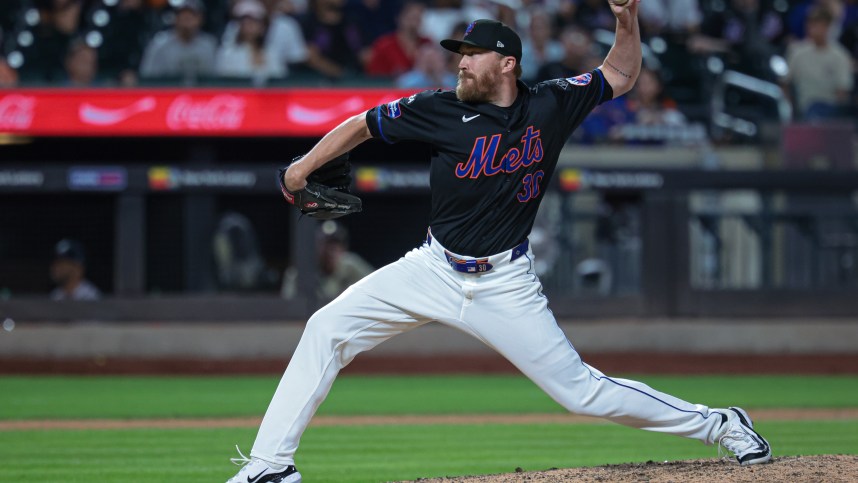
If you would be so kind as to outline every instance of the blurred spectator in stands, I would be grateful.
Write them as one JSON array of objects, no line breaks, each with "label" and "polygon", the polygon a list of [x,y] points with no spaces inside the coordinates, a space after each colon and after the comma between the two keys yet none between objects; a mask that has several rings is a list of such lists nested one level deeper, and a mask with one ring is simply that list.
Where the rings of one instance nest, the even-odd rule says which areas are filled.
[{"label": "blurred spectator in stands", "polygon": [[[526,28],[519,28],[518,15],[522,7],[522,0],[489,0],[488,10],[491,16],[474,18],[492,18],[512,27],[518,31],[526,31]],[[479,4],[479,0],[474,0],[478,7],[483,7]],[[530,24],[528,23],[523,23],[522,27]]]},{"label": "blurred spectator in stands", "polygon": [[269,12],[269,17],[273,20],[276,16],[281,15],[293,17],[298,17],[306,13],[308,9],[308,0],[263,0]]},{"label": "blurred spectator in stands", "polygon": [[408,1],[403,7],[397,19],[397,27],[395,31],[381,37],[372,44],[368,62],[365,67],[366,75],[396,77],[414,68],[416,53],[420,47],[431,41],[419,33],[425,8],[422,3],[414,1]]},{"label": "blurred spectator in stands", "polygon": [[800,117],[807,119],[836,117],[844,115],[854,81],[852,63],[849,53],[842,45],[829,39],[829,29],[833,18],[830,12],[822,6],[815,6],[808,11],[806,22],[806,39],[790,46],[787,57],[789,72],[787,80],[787,89],[792,95]]},{"label": "blurred spectator in stands", "polygon": [[629,113],[628,122],[639,125],[654,125],[681,126],[686,124],[686,120],[683,114],[677,110],[676,103],[665,94],[662,82],[657,72],[647,68],[643,68],[636,84],[627,97],[626,108]]},{"label": "blurred spectator in stands", "polygon": [[613,32],[616,27],[616,18],[611,10],[607,1],[603,0],[580,0],[573,16],[570,22],[589,30],[604,29]]},{"label": "blurred spectator in stands", "polygon": [[[461,59],[461,55],[458,54],[446,55],[446,70],[456,76],[458,76],[460,59]],[[449,35],[443,38],[451,38],[455,39],[464,37],[464,34],[469,24],[468,22],[460,22],[454,25]],[[433,41],[433,44],[437,45],[439,43]],[[424,24],[425,26],[425,19]]]},{"label": "blurred spectator in stands", "polygon": [[203,19],[203,7],[200,0],[181,0],[176,9],[175,23],[174,28],[157,33],[146,47],[140,69],[141,77],[148,78],[180,77],[185,83],[194,83],[201,76],[210,75],[214,69],[217,42],[213,36],[201,31]]},{"label": "blurred spectator in stands", "polygon": [[18,75],[16,71],[11,67],[9,65],[4,58],[0,57],[0,88],[9,88],[17,86],[18,82]]},{"label": "blurred spectator in stands", "polygon": [[731,0],[729,8],[711,13],[703,22],[701,34],[695,35],[690,39],[688,45],[689,51],[700,54],[719,54],[723,56],[727,67],[760,78],[773,81],[777,77],[770,67],[771,55],[781,52],[786,33],[784,22],[779,13],[761,8],[760,0]]},{"label": "blurred spectator in stands", "polygon": [[151,33],[152,26],[143,0],[117,0],[111,7],[100,1],[88,12],[85,21],[86,36],[94,41],[92,45],[98,49],[99,76],[105,79],[112,79],[125,86],[134,86],[137,82],[137,74],[146,43]]},{"label": "blurred spectator in stands", "polygon": [[416,54],[414,68],[401,76],[396,81],[396,87],[404,89],[455,88],[457,81],[457,76],[447,69],[446,52],[437,47],[437,45],[429,43],[419,48]]},{"label": "blurred spectator in stands", "polygon": [[98,72],[98,54],[95,48],[88,45],[84,39],[78,38],[71,42],[64,62],[66,73],[65,85],[71,87],[88,87],[92,86],[96,83]]},{"label": "blurred spectator in stands", "polygon": [[435,43],[445,38],[462,38],[460,37],[447,37],[455,29],[457,25],[463,22],[467,23],[472,19],[466,19],[462,11],[462,0],[432,0],[427,7],[422,19],[421,32]]},{"label": "blurred spectator in stands", "polygon": [[381,37],[395,31],[397,27],[397,19],[403,7],[404,0],[347,0],[347,10],[350,17],[360,26],[363,42],[367,45],[371,45]]},{"label": "blurred spectator in stands", "polygon": [[534,9],[530,15],[530,25],[522,39],[522,79],[526,81],[542,80],[537,76],[541,67],[546,64],[560,61],[564,55],[564,46],[555,39],[553,25],[547,12],[543,9]]},{"label": "blurred spectator in stands", "polygon": [[223,42],[217,53],[215,70],[219,76],[236,78],[253,79],[255,84],[264,84],[268,78],[284,78],[286,73],[286,64],[282,62],[277,50],[266,42],[266,37],[268,26],[266,9],[262,3],[256,0],[240,0],[233,8],[233,15],[240,24],[234,42]]},{"label": "blurred spectator in stands", "polygon": [[824,7],[832,16],[832,21],[829,30],[829,41],[835,41],[841,37],[845,28],[852,22],[858,19],[858,4],[853,0],[846,1],[842,0],[802,0],[791,6],[787,17],[787,21],[790,34],[796,39],[804,39],[806,36],[806,18],[810,9],[816,6]]},{"label": "blurred spectator in stands", "polygon": [[[317,302],[324,304],[330,302],[346,289],[373,271],[373,267],[361,257],[349,250],[348,233],[343,226],[333,221],[329,220],[321,224],[317,233],[318,267],[318,282],[316,290]],[[301,295],[298,286],[301,281],[296,267],[289,267],[284,274],[281,290],[281,296],[289,300]]]},{"label": "blurred spectator in stands", "polygon": [[557,0],[556,4],[553,4],[549,9],[552,13],[555,29],[560,30],[567,26],[575,24],[574,19],[578,5],[577,0]]},{"label": "blurred spectator in stands", "polygon": [[[689,39],[703,38],[700,34],[703,12],[698,0],[654,0],[638,4],[642,36],[647,39],[654,55],[643,61],[648,64],[657,57],[660,67],[660,75],[667,87],[681,102],[697,105],[703,105],[708,102],[707,97],[714,79],[706,64],[711,54],[700,56],[689,49]],[[710,8],[726,8],[725,2],[716,3],[707,1],[705,5]],[[705,40],[697,42],[705,45]]]},{"label": "blurred spectator in stands", "polygon": [[101,292],[89,281],[85,277],[85,257],[83,247],[79,241],[68,239],[63,239],[56,244],[54,251],[54,256],[50,269],[50,277],[57,286],[50,294],[51,299],[57,301],[66,300],[93,301],[101,299]]},{"label": "blurred spectator in stands", "polygon": [[540,68],[535,78],[540,81],[550,79],[567,78],[589,71],[588,65],[592,64],[591,57],[597,55],[596,48],[588,31],[578,26],[571,25],[564,28],[560,36],[560,41],[563,51],[562,56],[559,60],[547,63]]},{"label": "blurred spectator in stands", "polygon": [[[264,37],[264,48],[266,52],[277,60],[278,64],[284,70],[281,77],[289,74],[290,65],[294,66],[306,62],[308,57],[308,52],[301,26],[290,14],[296,9],[292,0],[268,0],[264,3],[267,13],[267,32]],[[235,18],[227,24],[222,37],[221,51],[228,46],[235,46],[241,25],[241,19]],[[235,5],[234,10],[242,2],[239,0]]]},{"label": "blurred spectator in stands", "polygon": [[308,49],[308,66],[324,76],[333,79],[339,79],[346,75],[360,72],[362,63],[361,58],[368,54],[363,43],[359,26],[345,14],[345,0],[310,0],[310,9],[301,23]]},{"label": "blurred spectator in stands", "polygon": [[702,14],[698,0],[648,0],[639,4],[639,14],[642,32],[646,38],[658,35],[671,34],[688,35],[698,31],[702,20]]},{"label": "blurred spectator in stands", "polygon": [[53,25],[56,30],[66,35],[73,35],[77,33],[81,20],[82,9],[84,4],[84,0],[35,0],[34,3],[42,14],[43,11],[46,17],[45,21]]},{"label": "blurred spectator in stands", "polygon": [[661,143],[668,140],[667,136],[659,137],[659,133],[666,134],[670,128],[677,128],[687,125],[685,117],[676,107],[676,103],[665,94],[662,82],[657,72],[643,67],[634,89],[626,95],[600,106],[582,123],[578,140],[585,143],[611,141],[620,141],[630,143]]},{"label": "blurred spectator in stands", "polygon": [[[844,27],[842,36],[838,39],[851,55],[853,67],[853,77],[858,81],[858,17]],[[856,81],[853,85],[853,103],[854,113],[858,113],[858,84]],[[851,7],[858,11],[858,0],[852,0]],[[856,18],[858,16],[856,12]]]},{"label": "blurred spectator in stands", "polygon": [[32,7],[24,9],[22,21],[6,43],[7,60],[11,66],[17,70],[22,82],[58,82],[64,77],[63,61],[72,37],[79,31],[83,0],[33,0]]}]

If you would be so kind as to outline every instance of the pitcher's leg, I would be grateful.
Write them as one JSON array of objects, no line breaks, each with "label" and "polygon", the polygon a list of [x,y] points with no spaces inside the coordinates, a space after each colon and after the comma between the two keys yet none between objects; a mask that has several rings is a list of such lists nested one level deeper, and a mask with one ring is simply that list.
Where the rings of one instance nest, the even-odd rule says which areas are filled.
[{"label": "pitcher's leg", "polygon": [[599,417],[632,427],[674,434],[700,440],[708,444],[713,442],[723,421],[722,415],[702,405],[693,404],[656,390],[640,382],[606,376],[583,362],[547,308],[539,309],[537,300],[533,305],[537,310],[530,313],[512,313],[494,309],[498,304],[484,304],[470,312],[466,321],[485,341],[508,359],[556,401],[570,411],[579,414]]},{"label": "pitcher's leg", "polygon": [[449,281],[437,276],[431,271],[427,251],[421,248],[413,250],[398,261],[379,269],[348,289],[339,297],[311,317],[265,415],[250,456],[266,461],[285,465],[292,464],[299,440],[316,410],[328,393],[338,372],[359,353],[370,349],[389,338],[444,316],[448,312],[458,311],[451,301]]},{"label": "pitcher's leg", "polygon": [[654,389],[646,384],[637,381],[607,376],[585,363],[581,362],[589,374],[583,395],[578,395],[578,412],[606,418],[618,423],[642,429],[672,434],[700,440],[706,444],[714,443],[726,418],[722,413],[713,411],[705,405],[694,404]]},{"label": "pitcher's leg", "polygon": [[250,456],[274,463],[293,464],[295,452],[300,438],[318,407],[326,397],[339,371],[354,359],[356,355],[373,347],[395,335],[405,332],[429,321],[419,320],[397,308],[364,292],[359,288],[352,287],[338,298],[314,314],[309,321],[265,415]]}]

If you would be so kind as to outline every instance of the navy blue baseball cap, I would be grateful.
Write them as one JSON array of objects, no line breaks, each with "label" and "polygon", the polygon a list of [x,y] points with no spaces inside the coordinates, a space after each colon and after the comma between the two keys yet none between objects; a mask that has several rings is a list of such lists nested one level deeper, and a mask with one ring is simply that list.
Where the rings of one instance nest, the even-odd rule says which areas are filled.
[{"label": "navy blue baseball cap", "polygon": [[440,41],[441,46],[448,50],[458,53],[462,44],[494,51],[506,56],[513,56],[520,65],[522,53],[522,47],[521,40],[517,33],[504,23],[488,19],[481,19],[470,23],[465,31],[463,40],[447,39]]},{"label": "navy blue baseball cap", "polygon": [[78,262],[82,264],[85,263],[85,256],[83,246],[79,241],[71,239],[62,239],[54,246],[54,259],[66,259]]}]

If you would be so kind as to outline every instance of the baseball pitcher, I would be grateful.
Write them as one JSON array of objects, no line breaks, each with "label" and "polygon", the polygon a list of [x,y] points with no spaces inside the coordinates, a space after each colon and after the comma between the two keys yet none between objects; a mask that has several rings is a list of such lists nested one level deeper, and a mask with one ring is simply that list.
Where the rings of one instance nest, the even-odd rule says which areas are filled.
[{"label": "baseball pitcher", "polygon": [[522,48],[519,36],[509,27],[494,20],[477,20],[468,26],[462,39],[444,39],[440,45],[460,55],[457,89],[422,92],[357,114],[327,134],[311,151],[280,174],[284,196],[310,215],[328,219],[360,209],[360,202],[312,179],[318,169],[372,137],[388,144],[411,139],[431,144],[431,222],[424,244],[363,279],[312,316],[265,415],[249,457],[234,458],[243,467],[230,483],[301,482],[294,460],[302,434],[329,391],[339,371],[361,353],[394,336],[436,321],[474,336],[507,358],[551,397],[573,413],[604,418],[620,424],[697,439],[706,444],[718,443],[732,452],[743,466],[771,460],[769,444],[755,431],[750,417],[740,408],[715,409],[684,401],[635,381],[610,377],[584,362],[557,325],[533,268],[534,257],[527,238],[566,139],[593,108],[631,90],[641,67],[641,45],[637,18],[638,0],[610,5],[617,19],[615,43],[600,68],[574,77],[548,80],[529,87],[519,80]]}]

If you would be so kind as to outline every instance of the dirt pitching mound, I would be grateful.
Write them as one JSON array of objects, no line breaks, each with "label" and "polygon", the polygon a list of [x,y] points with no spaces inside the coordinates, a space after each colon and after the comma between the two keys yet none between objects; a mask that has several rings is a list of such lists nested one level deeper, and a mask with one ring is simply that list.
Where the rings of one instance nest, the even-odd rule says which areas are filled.
[{"label": "dirt pitching mound", "polygon": [[419,479],[420,483],[442,483],[455,482],[459,483],[562,482],[599,482],[603,483],[626,482],[671,483],[752,482],[854,482],[858,471],[858,455],[820,455],[816,456],[799,456],[777,457],[769,464],[742,467],[728,459],[713,459],[658,463],[654,462],[613,465],[583,468],[562,469],[534,472],[525,472],[517,469],[517,473],[449,478]]}]

